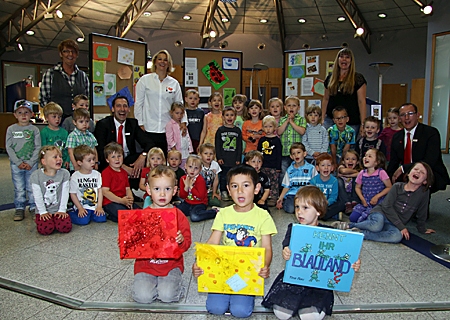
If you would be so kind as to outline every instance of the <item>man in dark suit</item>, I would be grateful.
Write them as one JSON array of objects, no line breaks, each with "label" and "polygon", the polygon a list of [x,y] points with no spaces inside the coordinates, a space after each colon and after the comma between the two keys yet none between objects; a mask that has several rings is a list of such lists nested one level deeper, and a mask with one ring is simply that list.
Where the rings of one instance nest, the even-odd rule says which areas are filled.
[{"label": "man in dark suit", "polygon": [[[442,159],[440,143],[440,134],[436,128],[423,124],[418,122],[419,116],[417,106],[411,103],[404,103],[399,110],[400,119],[404,129],[396,133],[393,137],[391,147],[391,156],[387,172],[394,182],[398,180],[402,174],[408,171],[413,163],[420,161],[427,163],[432,169],[435,178],[430,190],[432,193],[441,190],[445,190],[446,186],[450,184],[450,178]],[[410,138],[408,139],[408,133]]]},{"label": "man in dark suit", "polygon": [[[97,149],[100,162],[99,172],[108,166],[104,156],[104,147],[111,142],[116,142],[123,145],[124,151],[124,163],[122,167],[128,174],[132,178],[137,178],[137,186],[131,178],[130,183],[132,188],[137,189],[142,168],[145,166],[147,153],[153,146],[153,143],[147,139],[144,131],[140,128],[136,119],[127,117],[130,111],[127,98],[123,96],[117,95],[112,102],[112,111],[113,115],[107,117],[97,122],[94,133],[98,144]],[[141,146],[138,148],[137,143]],[[121,132],[121,138],[119,134]]]}]

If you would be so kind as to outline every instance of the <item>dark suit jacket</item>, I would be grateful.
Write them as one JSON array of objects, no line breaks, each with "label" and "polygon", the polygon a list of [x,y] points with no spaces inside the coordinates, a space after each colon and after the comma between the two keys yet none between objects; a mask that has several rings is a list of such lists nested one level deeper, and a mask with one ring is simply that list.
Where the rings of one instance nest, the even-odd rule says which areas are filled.
[{"label": "dark suit jacket", "polygon": [[[127,165],[134,163],[139,156],[141,152],[138,150],[136,142],[138,142],[143,151],[147,152],[153,147],[153,143],[149,141],[144,131],[140,128],[136,119],[131,118],[127,118],[125,122],[125,135],[126,143],[130,153],[123,161]],[[99,160],[100,162],[99,171],[103,170],[107,165],[104,155],[104,147],[111,142],[117,142],[116,135],[116,127],[114,121],[114,116],[109,116],[97,122],[94,133],[98,144],[97,148]]]},{"label": "dark suit jacket", "polygon": [[[412,144],[412,161],[415,162],[422,161],[428,164],[432,169],[435,181],[431,188],[431,192],[435,192],[439,190],[445,190],[446,186],[450,184],[450,179],[446,168],[443,162],[440,147],[440,134],[436,128],[420,123],[419,123],[414,134]],[[391,156],[387,172],[391,177],[399,166],[403,164],[405,131],[401,130],[393,136],[391,147]],[[410,167],[410,165],[404,168],[405,173]]]}]

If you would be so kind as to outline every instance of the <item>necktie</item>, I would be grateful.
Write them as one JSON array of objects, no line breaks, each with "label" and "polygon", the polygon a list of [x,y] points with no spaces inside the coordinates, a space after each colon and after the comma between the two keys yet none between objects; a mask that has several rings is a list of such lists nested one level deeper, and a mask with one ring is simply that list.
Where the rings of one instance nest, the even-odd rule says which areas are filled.
[{"label": "necktie", "polygon": [[123,125],[120,125],[119,127],[117,139],[117,143],[121,145],[122,147],[123,145]]},{"label": "necktie", "polygon": [[408,164],[412,163],[412,147],[411,138],[411,134],[409,131],[407,134],[407,139],[406,146],[404,150],[404,159],[403,164]]}]

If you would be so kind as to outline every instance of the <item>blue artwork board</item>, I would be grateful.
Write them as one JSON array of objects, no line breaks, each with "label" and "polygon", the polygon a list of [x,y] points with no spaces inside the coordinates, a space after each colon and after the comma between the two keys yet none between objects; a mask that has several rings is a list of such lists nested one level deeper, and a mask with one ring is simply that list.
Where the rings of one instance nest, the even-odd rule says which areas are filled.
[{"label": "blue artwork board", "polygon": [[292,228],[291,241],[289,247],[291,251],[291,257],[286,263],[285,272],[283,281],[287,283],[338,291],[346,292],[350,291],[354,275],[354,271],[350,266],[356,262],[359,256],[363,240],[363,234],[354,232],[298,224],[294,224]]}]

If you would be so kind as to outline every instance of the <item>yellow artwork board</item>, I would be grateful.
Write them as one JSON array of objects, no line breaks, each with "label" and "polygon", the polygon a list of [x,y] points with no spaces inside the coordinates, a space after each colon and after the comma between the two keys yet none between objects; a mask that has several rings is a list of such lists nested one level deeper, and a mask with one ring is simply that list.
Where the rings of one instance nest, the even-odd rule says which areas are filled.
[{"label": "yellow artwork board", "polygon": [[197,263],[198,266],[203,269],[204,274],[198,277],[198,291],[201,292],[263,296],[264,294],[264,279],[258,275],[259,271],[264,267],[265,255],[265,249],[261,248],[214,245],[195,243]]}]

